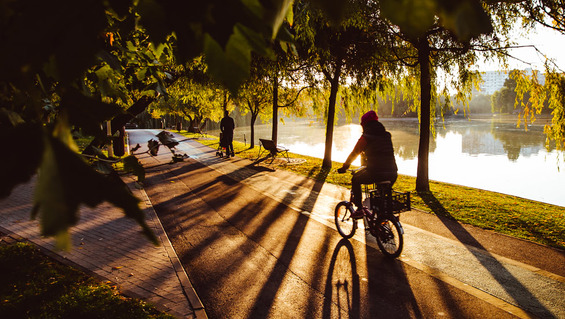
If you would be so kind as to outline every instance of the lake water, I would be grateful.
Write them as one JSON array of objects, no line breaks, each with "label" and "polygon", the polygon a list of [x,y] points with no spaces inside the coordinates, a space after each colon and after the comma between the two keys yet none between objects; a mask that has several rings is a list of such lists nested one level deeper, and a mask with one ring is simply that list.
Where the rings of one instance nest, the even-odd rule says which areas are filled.
[{"label": "lake water", "polygon": [[[431,139],[429,159],[429,179],[509,194],[565,207],[565,164],[563,154],[553,150],[547,151],[545,147],[545,136],[541,125],[529,127],[528,131],[516,127],[516,123],[502,123],[495,120],[474,120],[458,119],[436,124],[437,136]],[[286,120],[285,124],[280,123],[278,142],[295,153],[323,158],[325,137],[325,127],[323,123],[305,120],[294,121]],[[380,119],[392,136],[399,173],[416,177],[419,133],[417,119]],[[332,153],[332,160],[342,162],[347,158],[361,133],[361,127],[357,124],[335,126]],[[271,125],[256,125],[255,135],[257,144],[259,138],[271,139]],[[250,137],[250,126],[238,126],[233,137],[242,142]]]}]

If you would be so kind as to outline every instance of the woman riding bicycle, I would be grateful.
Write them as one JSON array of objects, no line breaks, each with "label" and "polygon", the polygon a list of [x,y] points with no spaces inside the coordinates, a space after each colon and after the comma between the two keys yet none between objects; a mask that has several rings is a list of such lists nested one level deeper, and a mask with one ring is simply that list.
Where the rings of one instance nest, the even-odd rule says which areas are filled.
[{"label": "woman riding bicycle", "polygon": [[352,179],[352,201],[358,209],[351,216],[355,219],[362,218],[366,212],[366,208],[362,206],[361,184],[370,184],[385,181],[390,181],[392,186],[395,182],[397,178],[397,166],[395,160],[392,142],[391,135],[378,120],[377,114],[372,110],[361,116],[361,125],[363,129],[363,133],[356,144],[353,150],[342,167],[338,169],[338,173],[344,173],[359,154],[364,153],[366,160],[365,167],[353,174]]}]

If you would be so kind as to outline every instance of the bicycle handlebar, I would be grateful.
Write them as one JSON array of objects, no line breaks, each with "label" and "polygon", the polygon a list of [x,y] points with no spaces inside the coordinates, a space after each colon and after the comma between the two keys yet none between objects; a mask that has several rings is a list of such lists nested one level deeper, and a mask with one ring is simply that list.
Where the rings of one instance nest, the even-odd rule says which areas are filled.
[{"label": "bicycle handlebar", "polygon": [[[365,166],[361,166],[355,169],[349,169],[349,168],[345,171],[352,173],[352,174],[360,170],[365,168]],[[343,174],[340,172],[339,173],[339,169],[337,170],[339,174]],[[344,171],[343,173],[345,173]]]}]

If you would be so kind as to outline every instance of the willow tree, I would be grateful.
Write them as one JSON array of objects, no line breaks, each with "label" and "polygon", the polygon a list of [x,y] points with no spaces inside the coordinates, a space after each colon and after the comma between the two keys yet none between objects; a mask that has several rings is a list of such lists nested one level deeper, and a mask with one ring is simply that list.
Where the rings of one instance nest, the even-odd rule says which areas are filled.
[{"label": "willow tree", "polygon": [[[407,71],[417,77],[419,84],[419,103],[420,133],[416,187],[416,191],[429,191],[428,161],[430,136],[432,125],[431,118],[436,118],[431,104],[438,101],[438,93],[444,95],[449,103],[449,86],[457,92],[456,99],[465,102],[470,92],[471,86],[478,81],[479,73],[468,70],[481,56],[496,57],[503,60],[509,47],[508,34],[512,24],[518,16],[506,12],[507,6],[505,2],[492,1],[486,5],[481,1],[454,1],[450,3],[439,1],[433,1],[427,5],[421,2],[383,0],[381,4],[383,12],[395,26],[392,30],[395,36],[391,46],[404,48],[407,55],[394,55],[407,65]],[[457,74],[440,89],[438,75],[440,71],[446,74]]]},{"label": "willow tree", "polygon": [[[551,124],[545,126],[544,131],[548,137],[546,147],[549,147],[551,141],[555,142],[557,150],[565,150],[565,71],[561,70],[552,60],[547,60],[545,64],[545,83],[540,83],[535,72],[529,77],[523,72],[516,77],[518,95],[515,103],[524,109],[522,115],[524,122],[534,121],[537,115],[548,105],[551,110],[552,118]],[[560,33],[564,36],[560,41],[565,40],[565,8],[562,0],[536,0],[534,1],[521,1],[510,7],[513,14],[522,17],[522,26],[527,28],[538,26],[551,29]]]},{"label": "willow tree", "polygon": [[271,44],[272,54],[265,57],[263,56],[254,55],[251,64],[251,77],[252,81],[258,80],[262,86],[265,79],[269,84],[269,88],[263,87],[270,96],[270,101],[271,109],[268,113],[272,116],[271,122],[272,124],[271,139],[276,145],[278,140],[279,109],[284,109],[287,114],[300,114],[300,110],[296,108],[297,102],[301,97],[303,92],[311,87],[304,79],[304,65],[300,63],[295,53],[295,46],[291,43],[294,41],[292,36],[288,30],[292,21],[292,14],[289,14],[287,19],[281,29],[282,36]]},{"label": "willow tree", "polygon": [[[243,84],[239,91],[235,101],[243,115],[249,113],[251,117],[250,126],[250,149],[254,148],[255,144],[255,123],[259,116],[262,115],[266,118],[271,114],[272,109],[269,107],[273,105],[273,85],[270,80],[268,68],[263,68],[264,64],[259,58],[255,58],[251,65],[250,77]],[[278,98],[276,103],[278,106]]]},{"label": "willow tree", "polygon": [[376,10],[375,3],[371,1],[352,1],[343,1],[344,5],[339,22],[335,21],[326,11],[322,11],[307,2],[298,2],[295,6],[295,24],[294,29],[296,33],[298,51],[304,61],[309,62],[312,78],[316,79],[320,73],[329,89],[329,97],[325,111],[326,127],[325,148],[322,168],[330,168],[332,164],[331,156],[333,141],[333,133],[339,88],[348,80],[370,82],[378,81],[384,65],[375,59],[376,53],[384,49],[381,38],[386,30],[386,24],[380,18]]},{"label": "willow tree", "polygon": [[172,115],[183,119],[189,122],[188,131],[195,132],[202,129],[208,120],[218,121],[223,115],[223,113],[231,103],[230,94],[228,90],[222,85],[213,80],[206,72],[207,66],[200,57],[184,65],[175,68],[177,78],[175,82],[168,85],[166,94],[161,95],[156,103],[153,103],[148,110],[158,116],[165,115]]},{"label": "willow tree", "polygon": [[207,120],[217,121],[223,116],[224,108],[224,98],[217,97],[224,97],[226,92],[222,87],[211,83],[199,83],[187,78],[180,78],[172,85],[168,87],[167,97],[162,97],[158,102],[151,105],[147,110],[159,114],[166,114],[179,116],[189,122],[189,126],[186,131],[195,132],[196,128],[201,129],[205,126]]}]

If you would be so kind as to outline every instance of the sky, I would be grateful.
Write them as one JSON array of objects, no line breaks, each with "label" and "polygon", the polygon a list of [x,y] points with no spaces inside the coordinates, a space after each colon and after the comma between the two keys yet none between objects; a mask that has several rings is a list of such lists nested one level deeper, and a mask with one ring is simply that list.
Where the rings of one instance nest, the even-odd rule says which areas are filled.
[{"label": "sky", "polygon": [[[538,26],[535,30],[526,35],[520,34],[520,31],[516,32],[515,40],[520,45],[534,45],[542,53],[553,59],[561,70],[565,71],[565,35],[544,27]],[[530,68],[539,70],[543,70],[545,58],[533,48],[521,48],[511,50],[511,55],[518,57],[521,61],[510,58],[508,62],[511,69],[523,69]],[[489,63],[486,62],[479,64],[479,71],[492,71],[502,69],[498,63]]]}]

